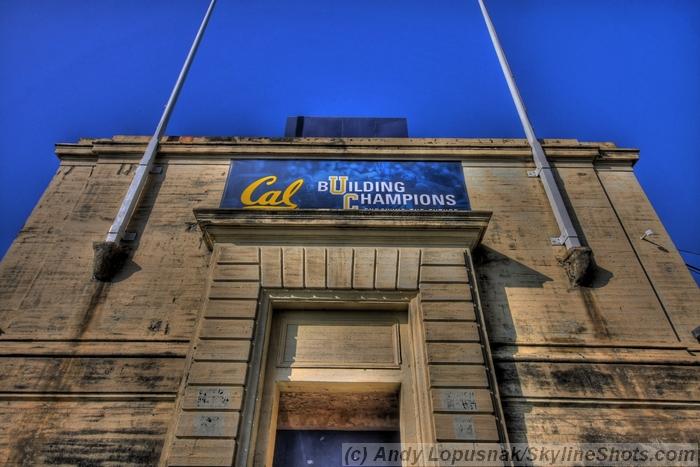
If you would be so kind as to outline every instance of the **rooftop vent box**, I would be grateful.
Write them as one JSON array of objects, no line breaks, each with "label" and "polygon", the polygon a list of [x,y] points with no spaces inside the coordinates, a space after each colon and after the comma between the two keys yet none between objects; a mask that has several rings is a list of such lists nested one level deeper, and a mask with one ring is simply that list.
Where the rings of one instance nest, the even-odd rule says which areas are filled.
[{"label": "rooftop vent box", "polygon": [[287,118],[285,137],[346,137],[393,138],[408,138],[407,118],[325,117],[296,116]]}]

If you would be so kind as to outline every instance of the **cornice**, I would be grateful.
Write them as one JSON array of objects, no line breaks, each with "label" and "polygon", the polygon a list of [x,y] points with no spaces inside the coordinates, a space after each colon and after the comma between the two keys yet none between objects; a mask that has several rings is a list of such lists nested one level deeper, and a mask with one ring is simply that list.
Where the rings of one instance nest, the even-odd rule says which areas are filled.
[{"label": "cornice", "polygon": [[[163,161],[172,160],[206,161],[217,160],[226,160],[232,157],[247,158],[329,158],[407,160],[415,159],[484,161],[507,160],[527,163],[531,161],[531,152],[526,140],[522,139],[409,138],[390,138],[380,139],[358,138],[255,138],[233,137],[164,137],[160,144],[158,158]],[[148,138],[137,136],[116,136],[112,138],[81,139],[77,144],[56,144],[56,153],[61,160],[68,161],[76,160],[111,161],[138,160],[145,150]],[[573,139],[545,139],[542,146],[551,161],[599,163],[632,166],[638,159],[638,149],[617,148],[610,142],[594,143],[580,142]]]},{"label": "cornice", "polygon": [[232,243],[242,245],[277,245],[358,246],[366,245],[400,247],[422,247],[428,244],[432,247],[450,247],[472,249],[481,241],[491,216],[490,211],[398,211],[344,210],[260,210],[232,209],[195,209],[194,214],[210,250],[216,242]]}]

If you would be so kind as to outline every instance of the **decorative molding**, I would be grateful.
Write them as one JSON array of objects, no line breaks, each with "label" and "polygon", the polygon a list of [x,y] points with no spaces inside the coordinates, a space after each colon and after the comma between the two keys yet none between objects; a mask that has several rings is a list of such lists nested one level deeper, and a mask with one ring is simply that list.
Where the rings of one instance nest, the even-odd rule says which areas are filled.
[{"label": "decorative molding", "polygon": [[441,247],[474,249],[481,240],[491,217],[491,212],[483,211],[381,211],[359,210],[273,210],[257,211],[241,209],[195,209],[194,213],[209,249],[218,241],[240,245],[264,245],[287,246],[293,245],[314,246],[355,246],[362,245],[404,247]]},{"label": "decorative molding", "polygon": [[[233,157],[252,158],[322,158],[408,160],[426,159],[433,160],[475,160],[496,161],[510,160],[531,161],[531,151],[525,139],[411,138],[270,138],[169,136],[161,139],[158,156],[158,160],[194,160],[198,162],[229,159]],[[82,139],[77,143],[64,143],[55,145],[55,152],[61,160],[74,160],[84,158],[93,160],[138,159],[143,153],[149,138],[136,136],[115,136],[114,138],[92,139]],[[577,160],[592,163],[614,159],[617,164],[633,165],[639,158],[638,149],[618,148],[609,142],[580,142],[574,139],[544,139],[542,144],[547,156],[555,160]]]}]

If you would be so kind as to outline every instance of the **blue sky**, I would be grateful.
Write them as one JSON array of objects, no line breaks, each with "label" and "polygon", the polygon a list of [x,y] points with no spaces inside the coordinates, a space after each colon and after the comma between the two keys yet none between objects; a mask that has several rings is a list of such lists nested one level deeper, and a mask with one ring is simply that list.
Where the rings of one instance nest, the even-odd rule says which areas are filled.
[{"label": "blue sky", "polygon": [[[412,136],[465,137],[522,137],[522,132],[475,0],[446,0],[260,1],[220,0],[170,124],[167,134],[281,136],[288,115],[405,116]],[[700,253],[700,1],[692,0],[488,0],[489,7],[539,138],[566,137],[615,143],[640,148],[642,158],[634,171],[679,248]],[[0,253],[4,254],[57,168],[53,143],[75,141],[81,137],[152,133],[208,1],[143,0],[0,0],[0,201],[4,220],[0,228]],[[700,266],[700,256],[685,254],[687,262]]]}]

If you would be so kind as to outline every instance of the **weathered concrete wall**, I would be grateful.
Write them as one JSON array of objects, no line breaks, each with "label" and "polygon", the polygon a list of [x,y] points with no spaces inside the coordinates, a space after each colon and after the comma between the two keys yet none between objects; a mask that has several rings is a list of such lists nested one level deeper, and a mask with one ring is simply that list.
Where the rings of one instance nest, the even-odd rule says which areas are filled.
[{"label": "weathered concrete wall", "polygon": [[156,464],[170,421],[194,322],[201,302],[209,254],[193,224],[192,208],[216,204],[224,183],[227,168],[171,164],[154,181],[131,229],[139,232],[135,254],[111,284],[91,280],[92,242],[103,239],[133,174],[133,163],[64,162],[0,266],[0,368],[2,391],[0,403],[0,464],[19,465],[102,463],[113,465]]},{"label": "weathered concrete wall", "polygon": [[[494,167],[465,162],[465,174],[473,208],[492,210],[494,214],[481,247],[475,253],[477,273],[509,431],[513,442],[632,442],[636,441],[697,442],[698,434],[690,427],[700,421],[700,370],[696,351],[700,348],[690,332],[700,321],[700,294],[671,241],[638,184],[630,168],[559,161],[557,172],[567,201],[586,244],[594,250],[598,270],[590,287],[571,287],[557,260],[564,250],[550,246],[547,238],[558,230],[538,180],[524,177],[525,168],[517,165]],[[650,227],[657,234],[645,242],[639,238]]]},{"label": "weathered concrete wall", "polygon": [[[698,370],[700,345],[689,332],[700,323],[700,293],[631,171],[637,152],[616,149],[611,144],[585,144],[570,140],[545,142],[586,243],[594,249],[599,270],[590,288],[571,288],[557,260],[564,250],[548,244],[558,230],[539,181],[526,176],[530,151],[523,140],[295,140],[182,138],[165,141],[159,162],[165,170],[154,178],[130,231],[138,232],[134,256],[113,282],[105,284],[91,280],[92,242],[103,239],[133,175],[133,168],[146,144],[146,138],[85,140],[73,145],[59,145],[60,168],[0,266],[0,420],[7,429],[0,430],[0,463],[153,463],[159,458],[166,433],[175,418],[174,404],[205,293],[210,255],[194,223],[193,208],[218,206],[231,157],[310,157],[462,160],[472,207],[494,212],[481,247],[474,254],[479,287],[512,441],[696,440],[700,416],[700,374]],[[658,234],[647,241],[638,239],[649,227]],[[126,450],[136,456],[125,460]]]}]

